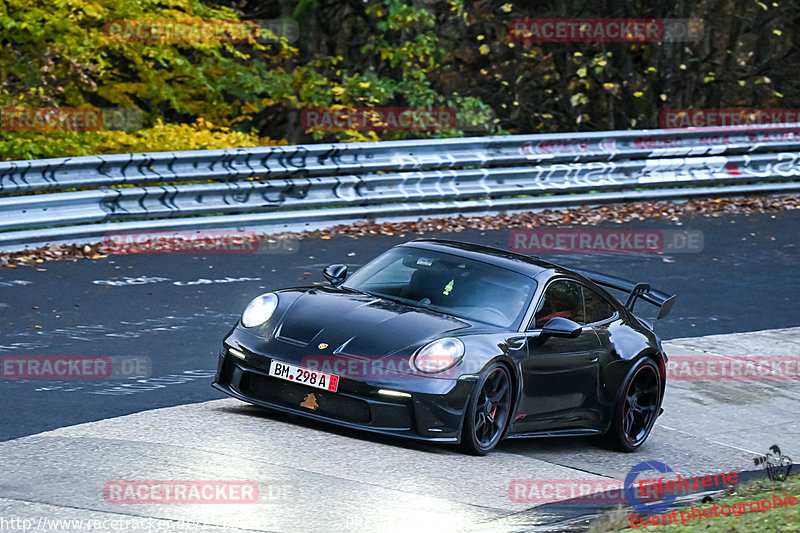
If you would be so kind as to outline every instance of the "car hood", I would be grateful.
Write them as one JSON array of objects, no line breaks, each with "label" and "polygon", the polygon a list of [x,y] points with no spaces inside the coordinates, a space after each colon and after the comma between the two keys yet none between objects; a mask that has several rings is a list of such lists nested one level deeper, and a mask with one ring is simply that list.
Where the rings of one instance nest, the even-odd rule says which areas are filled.
[{"label": "car hood", "polygon": [[[310,347],[315,354],[329,354],[346,355],[370,359],[388,355],[409,353],[427,341],[471,327],[470,323],[448,315],[425,309],[406,305],[389,300],[346,289],[316,288],[286,296],[296,296],[283,313],[274,331],[274,339],[300,347]],[[281,290],[279,299],[285,295]]]}]

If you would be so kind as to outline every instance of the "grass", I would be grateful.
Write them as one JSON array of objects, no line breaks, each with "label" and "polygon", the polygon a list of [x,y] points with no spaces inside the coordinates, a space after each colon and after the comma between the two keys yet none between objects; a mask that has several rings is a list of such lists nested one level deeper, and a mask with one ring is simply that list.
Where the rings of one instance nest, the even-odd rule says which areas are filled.
[{"label": "grass", "polygon": [[[680,511],[691,512],[689,507],[680,508],[677,515],[678,522],[665,525],[647,525],[637,524],[638,528],[630,528],[629,517],[633,515],[620,508],[599,516],[590,526],[589,533],[601,533],[613,531],[660,533],[687,533],[699,531],[749,533],[778,532],[800,532],[800,475],[794,475],[781,482],[773,482],[765,479],[739,484],[732,491],[728,491],[712,502],[692,504],[695,509],[711,509],[715,503],[719,509],[726,505],[732,508],[737,504],[747,504],[747,511],[738,517],[732,512],[728,517],[723,515],[706,518],[687,520],[684,524],[680,524]],[[787,498],[794,496],[798,499],[794,506],[770,509],[763,512],[756,510],[750,510],[750,502],[765,500],[772,502],[773,494],[782,498],[785,492]]]}]

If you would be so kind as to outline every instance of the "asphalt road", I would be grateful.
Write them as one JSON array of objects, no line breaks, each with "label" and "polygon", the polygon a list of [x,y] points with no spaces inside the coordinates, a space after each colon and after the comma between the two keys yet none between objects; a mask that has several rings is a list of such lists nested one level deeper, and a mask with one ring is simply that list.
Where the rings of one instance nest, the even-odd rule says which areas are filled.
[{"label": "asphalt road", "polygon": [[[56,355],[129,356],[148,363],[150,378],[80,381],[0,380],[0,441],[70,425],[157,408],[199,402],[224,397],[210,387],[219,343],[249,300],[257,294],[278,288],[324,282],[320,272],[326,264],[344,263],[356,268],[397,243],[421,237],[415,234],[387,236],[316,238],[302,240],[295,254],[120,255],[94,260],[48,262],[16,269],[0,268],[0,355]],[[689,229],[704,232],[704,249],[701,253],[647,254],[574,254],[542,255],[545,259],[571,266],[592,269],[647,283],[679,296],[672,314],[657,324],[657,330],[665,339],[789,327],[799,325],[800,279],[797,274],[800,263],[800,213],[796,210],[774,214],[732,215],[686,219],[679,222],[648,220],[633,224],[606,224],[606,228]],[[509,229],[423,235],[469,241],[507,249]]]},{"label": "asphalt road", "polygon": [[[754,461],[777,443],[786,457],[800,455],[800,415],[795,408],[800,397],[798,380],[673,380],[668,384],[664,409],[647,443],[636,453],[624,454],[603,448],[595,439],[571,438],[505,441],[488,457],[466,456],[450,446],[404,441],[340,428],[257,408],[229,398],[156,410],[69,427],[0,443],[0,519],[26,521],[29,530],[79,530],[62,524],[91,523],[96,530],[128,532],[136,520],[138,530],[186,529],[207,532],[250,532],[303,533],[308,531],[376,533],[581,531],[597,512],[625,501],[619,489],[630,470],[660,462],[672,470],[665,479],[736,473],[738,483],[766,475],[763,469],[754,470]],[[778,330],[678,339],[663,344],[671,359],[702,356],[718,363],[757,353],[796,361],[800,343],[800,327]],[[212,491],[208,504],[168,504],[163,487],[152,500],[147,492],[122,492],[130,484],[164,487],[164,480],[235,480],[258,487],[258,495],[243,501],[232,500],[230,493]],[[602,492],[587,499],[569,499],[570,488],[583,487]],[[678,503],[717,493],[703,489],[679,496]],[[616,482],[616,489],[595,488]],[[778,480],[773,491],[782,493]]]},{"label": "asphalt road", "polygon": [[[646,446],[637,454],[621,454],[602,449],[593,438],[504,441],[488,458],[466,457],[450,447],[397,441],[267,412],[224,397],[210,387],[220,341],[252,296],[277,288],[323,282],[320,269],[330,263],[346,263],[354,269],[393,245],[419,235],[303,239],[294,254],[132,255],[0,270],[0,356],[67,355],[123,357],[148,375],[140,379],[54,380],[0,379],[0,487],[0,517],[109,518],[154,517],[174,526],[181,519],[202,523],[202,531],[301,531],[331,529],[347,531],[428,530],[520,531],[583,520],[598,510],[597,504],[514,502],[509,496],[509,483],[516,478],[618,480],[635,464],[649,459],[667,462],[677,472],[693,475],[752,468],[753,457],[776,443],[795,456],[800,430],[796,416],[797,382],[674,382],[668,387],[664,413]],[[797,355],[800,329],[760,332],[798,326],[800,211],[716,217],[603,226],[610,228],[684,229],[704,232],[704,250],[698,253],[646,254],[567,254],[543,257],[552,261],[650,283],[680,297],[671,315],[657,324],[670,354],[724,357],[732,355]],[[119,506],[100,499],[103,484],[111,479],[243,479],[245,473],[261,487],[261,500],[242,513],[240,506]],[[508,247],[509,230],[424,235]]]}]

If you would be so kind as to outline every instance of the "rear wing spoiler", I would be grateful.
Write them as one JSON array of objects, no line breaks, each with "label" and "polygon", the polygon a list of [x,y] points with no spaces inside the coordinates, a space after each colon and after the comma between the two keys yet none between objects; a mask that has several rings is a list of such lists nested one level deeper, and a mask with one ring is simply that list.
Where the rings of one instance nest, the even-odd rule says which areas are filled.
[{"label": "rear wing spoiler", "polygon": [[649,284],[645,283],[636,283],[612,276],[587,270],[571,269],[575,272],[601,286],[607,287],[625,292],[629,294],[627,301],[623,304],[629,311],[633,312],[636,301],[640,299],[655,306],[659,307],[659,313],[657,319],[665,318],[673,308],[676,299],[676,295],[671,296],[663,292],[651,288]]}]

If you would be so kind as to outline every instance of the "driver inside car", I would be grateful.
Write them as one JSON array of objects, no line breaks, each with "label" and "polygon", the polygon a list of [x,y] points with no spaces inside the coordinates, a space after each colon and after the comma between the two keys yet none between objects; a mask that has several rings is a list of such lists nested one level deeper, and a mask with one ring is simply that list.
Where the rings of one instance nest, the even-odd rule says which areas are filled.
[{"label": "driver inside car", "polygon": [[581,296],[579,292],[566,284],[556,281],[549,286],[546,292],[541,306],[535,315],[535,328],[538,329],[542,328],[546,322],[553,318],[560,317],[569,319],[580,323],[583,319]]}]

